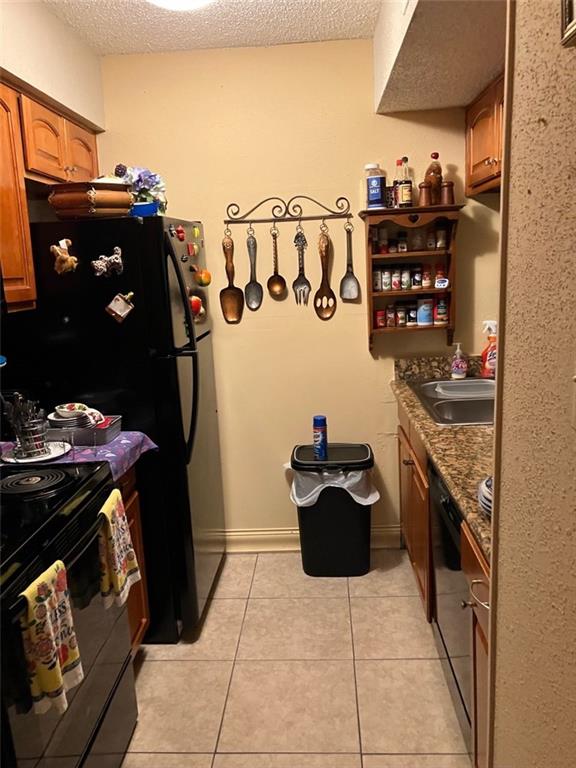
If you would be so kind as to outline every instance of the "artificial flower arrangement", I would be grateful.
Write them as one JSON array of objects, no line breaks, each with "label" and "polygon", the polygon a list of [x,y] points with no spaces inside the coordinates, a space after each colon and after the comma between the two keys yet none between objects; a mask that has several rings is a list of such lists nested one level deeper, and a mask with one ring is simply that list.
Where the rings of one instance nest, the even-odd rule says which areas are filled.
[{"label": "artificial flower arrangement", "polygon": [[157,202],[159,211],[165,213],[167,206],[167,201],[165,191],[165,184],[161,176],[144,167],[128,167],[122,164],[117,164],[114,171],[114,176],[124,183],[132,185],[132,191],[135,201],[148,203],[153,202]]}]

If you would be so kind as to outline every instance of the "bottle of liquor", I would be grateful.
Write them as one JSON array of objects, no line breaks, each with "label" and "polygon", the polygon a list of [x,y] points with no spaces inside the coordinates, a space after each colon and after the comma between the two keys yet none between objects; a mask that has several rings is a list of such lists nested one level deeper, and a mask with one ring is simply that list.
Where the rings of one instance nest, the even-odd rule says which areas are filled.
[{"label": "bottle of liquor", "polygon": [[395,191],[395,199],[396,207],[402,208],[411,207],[413,203],[412,188],[412,180],[410,179],[408,165],[408,157],[404,157],[396,161],[396,175],[394,183]]}]

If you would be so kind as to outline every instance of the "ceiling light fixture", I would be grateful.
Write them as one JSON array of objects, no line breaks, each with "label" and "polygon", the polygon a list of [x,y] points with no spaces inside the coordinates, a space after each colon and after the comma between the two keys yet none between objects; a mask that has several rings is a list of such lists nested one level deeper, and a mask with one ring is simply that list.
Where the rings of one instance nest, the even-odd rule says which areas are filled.
[{"label": "ceiling light fixture", "polygon": [[164,9],[174,11],[187,11],[196,10],[206,6],[214,2],[214,0],[147,0],[149,3]]}]

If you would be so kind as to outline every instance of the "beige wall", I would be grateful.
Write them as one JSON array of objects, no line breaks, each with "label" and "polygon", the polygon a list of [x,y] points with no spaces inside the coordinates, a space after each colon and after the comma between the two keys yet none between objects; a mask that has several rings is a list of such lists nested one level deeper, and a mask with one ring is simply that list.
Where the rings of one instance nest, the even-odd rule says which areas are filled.
[{"label": "beige wall", "polygon": [[499,768],[566,768],[576,762],[576,431],[570,423],[576,372],[576,287],[574,173],[576,166],[576,48],[566,49],[559,44],[560,3],[537,0],[519,0],[517,10],[511,135],[510,176],[504,351],[500,372],[502,391],[500,506],[496,554],[497,582],[494,765]]},{"label": "beige wall", "polygon": [[[119,162],[145,164],[166,176],[170,214],[205,221],[209,265],[215,277],[211,290],[215,316],[215,345],[228,528],[239,532],[248,529],[290,529],[296,525],[296,513],[290,502],[283,467],[296,443],[310,441],[312,414],[326,413],[331,440],[370,442],[376,451],[376,479],[384,497],[374,515],[377,525],[397,526],[396,409],[388,384],[393,375],[393,356],[447,349],[442,332],[387,339],[377,344],[375,358],[368,352],[366,305],[340,305],[332,321],[321,323],[310,306],[297,308],[292,297],[280,304],[266,297],[258,313],[246,311],[240,326],[225,326],[219,311],[218,292],[225,283],[221,242],[226,203],[237,201],[244,210],[269,195],[308,194],[330,204],[341,194],[350,197],[355,212],[364,206],[359,187],[365,161],[379,160],[392,173],[394,158],[406,152],[421,179],[431,150],[437,150],[459,182],[463,165],[463,112],[459,110],[388,117],[373,114],[370,42],[365,40],[285,46],[106,58],[103,67],[107,131],[100,142],[103,171]],[[481,348],[480,319],[496,313],[495,275],[498,214],[479,202],[466,208],[462,224],[460,285],[467,295],[460,298],[457,336],[470,351]],[[297,270],[293,225],[280,225],[280,269],[291,285]],[[319,284],[318,227],[311,224],[306,227],[309,243],[305,269],[314,287]],[[235,227],[237,283],[243,287],[249,279],[244,227]],[[332,281],[336,289],[345,267],[343,223],[330,225],[336,253]],[[268,227],[258,227],[260,281],[264,284],[272,269]],[[355,269],[363,285],[365,280],[362,221],[355,219]]]},{"label": "beige wall", "polygon": [[104,115],[100,66],[100,59],[69,27],[52,14],[47,4],[42,2],[0,2],[0,66],[99,126],[104,125]]}]

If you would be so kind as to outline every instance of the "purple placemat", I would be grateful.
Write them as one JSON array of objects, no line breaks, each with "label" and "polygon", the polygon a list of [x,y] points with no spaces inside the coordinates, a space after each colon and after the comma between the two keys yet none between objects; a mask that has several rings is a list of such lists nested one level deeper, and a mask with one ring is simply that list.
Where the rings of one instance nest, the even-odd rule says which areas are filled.
[{"label": "purple placemat", "polygon": [[[113,479],[117,480],[134,465],[142,454],[150,450],[154,450],[159,447],[143,433],[134,431],[122,431],[114,440],[107,444],[95,447],[77,446],[66,455],[46,464],[73,463],[104,461],[109,462]],[[13,447],[13,443],[5,442],[0,444],[3,453]]]}]

